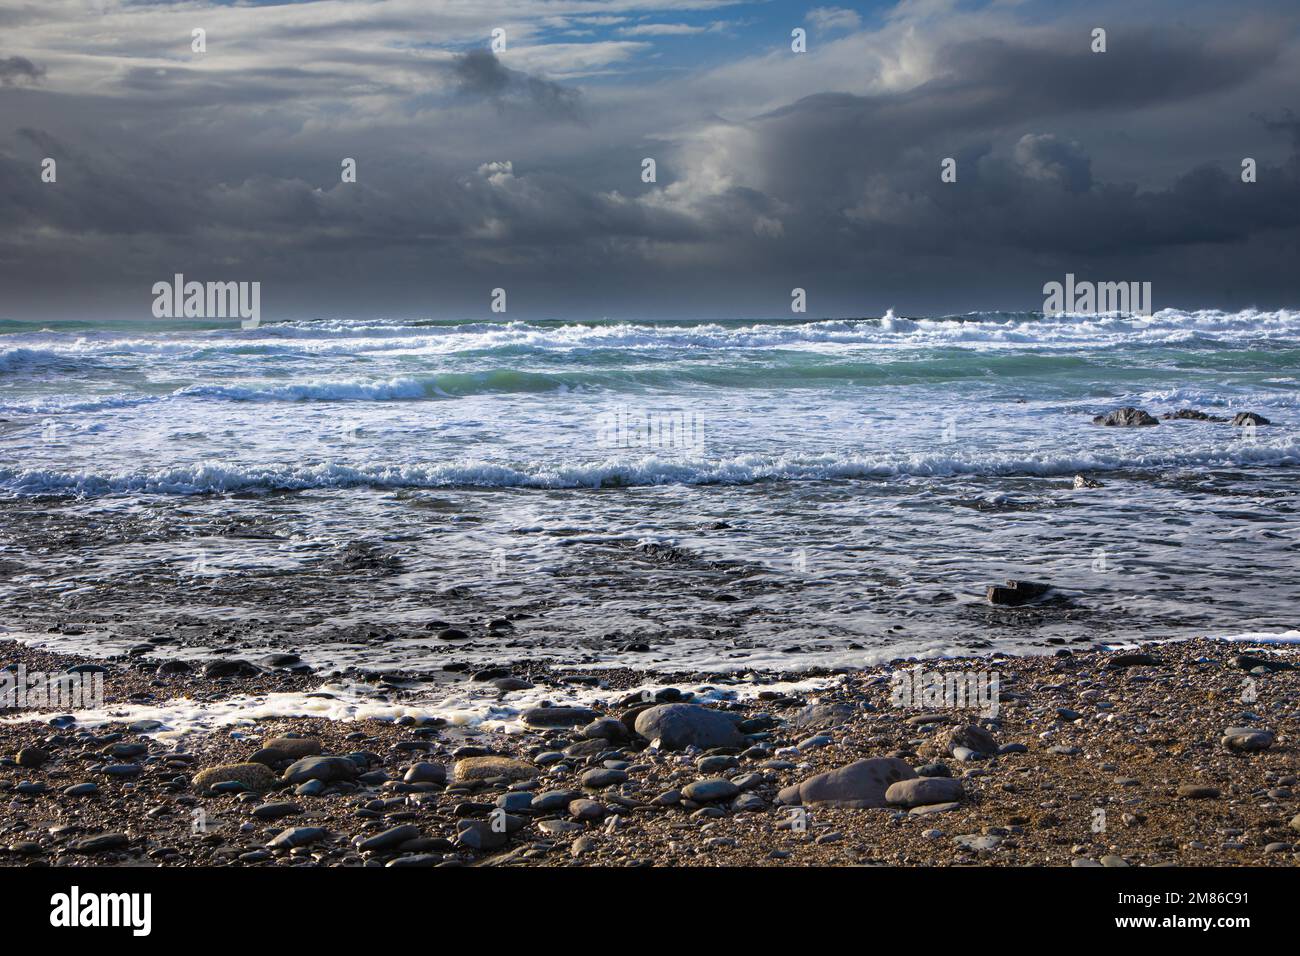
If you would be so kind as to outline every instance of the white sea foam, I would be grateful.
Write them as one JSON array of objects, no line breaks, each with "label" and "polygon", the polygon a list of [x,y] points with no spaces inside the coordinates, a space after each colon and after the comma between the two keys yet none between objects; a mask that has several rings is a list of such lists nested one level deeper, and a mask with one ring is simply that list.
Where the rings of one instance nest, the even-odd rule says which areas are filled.
[{"label": "white sea foam", "polygon": [[1139,444],[1126,451],[1088,451],[1065,454],[1020,454],[998,451],[887,455],[842,454],[786,455],[745,454],[712,459],[682,459],[647,456],[638,459],[610,458],[585,463],[535,459],[507,465],[463,460],[437,464],[350,464],[328,461],[312,465],[242,465],[207,462],[154,469],[101,470],[90,467],[78,471],[0,466],[0,491],[22,495],[52,494],[97,495],[132,493],[171,494],[373,486],[383,488],[586,488],[683,484],[750,484],[762,481],[813,481],[830,479],[1023,475],[1045,477],[1125,470],[1300,464],[1300,439],[1283,432],[1275,438],[1217,443],[1165,451]]}]

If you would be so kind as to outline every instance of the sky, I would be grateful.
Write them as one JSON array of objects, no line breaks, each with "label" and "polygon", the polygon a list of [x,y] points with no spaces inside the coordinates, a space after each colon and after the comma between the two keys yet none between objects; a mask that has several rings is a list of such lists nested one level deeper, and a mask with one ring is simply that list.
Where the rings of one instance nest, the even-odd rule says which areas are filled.
[{"label": "sky", "polygon": [[[1300,307],[1300,6],[1289,2],[1074,2],[918,0],[889,3],[680,0],[320,0],[287,3],[137,2],[130,0],[5,0],[0,8],[0,320],[149,319],[157,281],[259,281],[262,319],[755,319],[791,317],[791,289],[806,290],[807,318],[1041,309],[1044,283],[1065,279],[1151,282],[1155,308]],[[506,313],[490,311],[495,288],[506,289]],[[356,160],[356,182],[343,182],[343,160]],[[1255,160],[1255,182],[1242,182],[1243,159]],[[643,182],[644,160],[655,160],[655,182]],[[944,159],[955,160],[955,182],[941,176]],[[1095,29],[1105,30],[1105,52],[1093,52]],[[54,159],[55,182],[42,181],[45,160]],[[806,50],[792,50],[794,30],[804,30]],[[193,30],[203,29],[206,50],[194,51]]]}]

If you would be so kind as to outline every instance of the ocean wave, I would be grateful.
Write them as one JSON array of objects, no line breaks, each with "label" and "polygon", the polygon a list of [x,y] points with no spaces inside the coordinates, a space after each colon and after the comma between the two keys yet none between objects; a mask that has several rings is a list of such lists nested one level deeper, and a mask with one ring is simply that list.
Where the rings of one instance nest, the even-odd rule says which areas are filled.
[{"label": "ocean wave", "polygon": [[29,368],[40,368],[46,366],[65,366],[73,363],[75,359],[66,352],[55,349],[17,347],[13,348],[0,349],[0,372],[11,372]]},{"label": "ocean wave", "polygon": [[161,333],[152,337],[96,332],[67,335],[23,335],[22,347],[69,361],[99,357],[125,359],[135,355],[200,360],[223,354],[346,354],[374,352],[402,355],[448,355],[506,349],[544,352],[601,349],[636,351],[665,349],[750,350],[840,347],[1093,348],[1207,343],[1241,345],[1254,341],[1300,340],[1300,312],[1246,310],[1238,312],[1165,310],[1146,316],[1113,313],[1101,315],[996,312],[929,318],[905,318],[889,313],[880,318],[738,323],[636,322],[569,323],[493,322],[438,324],[338,320],[264,325],[254,330],[230,329]]},{"label": "ocean wave", "polygon": [[159,494],[166,495],[359,487],[402,488],[502,488],[575,489],[662,485],[747,484],[774,481],[812,481],[906,477],[1005,476],[1068,477],[1080,472],[1151,471],[1194,467],[1289,466],[1300,464],[1300,441],[1283,439],[1270,442],[1239,443],[1229,450],[1208,447],[1190,451],[1131,454],[1112,452],[1029,455],[989,453],[967,457],[937,453],[894,457],[830,454],[778,456],[747,454],[716,459],[682,459],[648,456],[562,464],[538,461],[509,464],[468,461],[433,464],[353,465],[335,462],[298,466],[260,466],[210,463],[157,469],[101,472],[0,468],[0,492],[13,496],[61,495],[94,497],[119,494]]}]

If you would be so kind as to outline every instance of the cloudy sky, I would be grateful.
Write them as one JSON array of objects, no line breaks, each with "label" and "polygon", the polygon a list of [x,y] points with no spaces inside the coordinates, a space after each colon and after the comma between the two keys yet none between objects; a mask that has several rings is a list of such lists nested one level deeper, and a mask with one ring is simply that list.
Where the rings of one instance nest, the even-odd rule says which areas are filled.
[{"label": "cloudy sky", "polygon": [[[223,3],[131,0],[5,0],[0,9],[0,319],[149,318],[153,283],[183,272],[188,279],[261,281],[263,321],[319,317],[490,318],[490,290],[505,287],[510,318],[788,317],[791,288],[807,288],[809,317],[941,313],[1042,306],[1042,283],[1064,277],[1152,281],[1156,307],[1300,307],[1300,10],[1294,2],[923,0],[823,4],[713,0],[334,0]],[[1242,158],[1257,160],[1257,183],[1241,183]],[[943,158],[957,159],[957,182],[940,181]],[[356,159],[357,183],[341,182],[343,158]],[[40,181],[44,158],[57,161],[57,182]],[[657,161],[657,183],[641,182],[645,157]],[[806,30],[807,53],[791,51],[793,29]],[[1106,29],[1106,53],[1090,51],[1096,27]],[[206,31],[206,53],[191,50],[194,29]],[[490,50],[495,29],[505,30],[505,50]]]}]

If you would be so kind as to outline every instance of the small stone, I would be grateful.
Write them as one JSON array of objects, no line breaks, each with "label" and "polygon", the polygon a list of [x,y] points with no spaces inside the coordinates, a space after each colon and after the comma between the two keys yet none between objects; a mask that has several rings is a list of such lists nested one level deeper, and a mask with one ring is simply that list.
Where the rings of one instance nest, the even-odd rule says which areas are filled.
[{"label": "small stone", "polygon": [[798,784],[784,788],[778,793],[778,800],[785,805],[822,805],[859,809],[886,807],[885,793],[890,785],[900,780],[911,779],[917,776],[911,767],[899,759],[886,757],[860,760],[841,768],[815,775]]},{"label": "small stone", "polygon": [[563,820],[542,820],[537,825],[539,830],[549,835],[556,836],[582,830],[582,825],[571,821]]},{"label": "small stone", "polygon": [[537,768],[530,764],[517,760],[500,756],[474,756],[461,758],[453,765],[453,778],[457,781],[462,781],[502,778],[514,781],[532,779],[538,775]]},{"label": "small stone", "polygon": [[319,780],[325,783],[354,780],[361,772],[357,763],[347,757],[329,756],[312,756],[298,760],[288,767],[281,779],[286,783],[292,785],[304,783],[310,780]]},{"label": "small stone", "polygon": [[582,821],[599,820],[607,814],[605,806],[596,801],[588,799],[578,799],[571,802],[568,807],[569,813],[575,820]]},{"label": "small stone", "polygon": [[267,847],[290,849],[308,845],[325,839],[328,833],[325,829],[314,827],[297,827],[284,830],[267,843]]},{"label": "small stone", "polygon": [[498,848],[504,845],[508,839],[508,834],[502,829],[493,827],[490,822],[478,821],[461,821],[461,827],[456,837],[456,844],[465,848],[478,851]]},{"label": "small stone", "polygon": [[316,738],[302,737],[276,737],[263,741],[262,750],[275,752],[288,759],[299,759],[304,757],[321,755],[322,749],[321,741]]},{"label": "small stone", "polygon": [[193,789],[200,793],[207,793],[214,785],[227,782],[236,782],[250,790],[260,792],[268,790],[275,786],[278,780],[274,772],[261,763],[245,763],[243,764],[220,765],[206,769],[195,776],[192,782]]},{"label": "small stone", "polygon": [[20,767],[32,769],[40,768],[51,759],[51,754],[45,749],[38,747],[24,747],[17,752],[16,759]]},{"label": "small stone", "polygon": [[429,783],[444,784],[446,780],[446,768],[442,765],[425,762],[420,762],[412,765],[407,769],[403,777],[404,783]]},{"label": "small stone", "polygon": [[721,747],[743,747],[748,743],[731,718],[723,713],[692,704],[675,703],[654,706],[640,712],[635,719],[635,731],[639,736],[652,741],[658,740],[664,750],[681,750],[693,745],[705,750]]},{"label": "small stone", "polygon": [[420,837],[421,832],[418,826],[412,825],[402,825],[384,831],[368,838],[356,840],[356,847],[362,852],[382,852],[394,849],[402,844]]},{"label": "small stone", "polygon": [[887,803],[907,807],[915,807],[933,804],[945,804],[960,801],[963,795],[962,781],[944,777],[919,777],[899,781],[890,785],[886,792],[885,797]]},{"label": "small stone", "polygon": [[738,795],[740,791],[738,787],[730,781],[720,778],[715,778],[693,782],[682,788],[682,794],[687,799],[699,803],[704,803],[731,799]]},{"label": "small stone", "polygon": [[1270,748],[1275,741],[1275,735],[1272,731],[1238,727],[1229,727],[1225,731],[1220,743],[1226,750],[1244,753],[1265,751]]},{"label": "small stone", "polygon": [[1179,786],[1177,791],[1179,796],[1186,799],[1212,799],[1217,798],[1221,795],[1218,789],[1210,786],[1190,784],[1183,784]]},{"label": "small stone", "polygon": [[975,851],[990,851],[999,847],[1004,839],[1000,836],[993,835],[965,834],[954,837],[954,843],[960,848]]},{"label": "small stone", "polygon": [[130,841],[126,835],[121,833],[105,833],[74,842],[70,847],[71,852],[82,854],[91,854],[121,849],[129,845]]},{"label": "small stone", "polygon": [[525,710],[520,716],[524,723],[531,727],[561,729],[582,726],[594,721],[599,715],[589,708],[577,707],[538,707]]},{"label": "small stone", "polygon": [[625,782],[628,778],[628,774],[622,770],[602,768],[597,768],[585,772],[581,778],[582,786],[592,789],[601,789]]},{"label": "small stone", "polygon": [[273,820],[303,812],[302,808],[295,804],[288,802],[279,802],[259,805],[251,812],[255,818],[263,820]]}]

